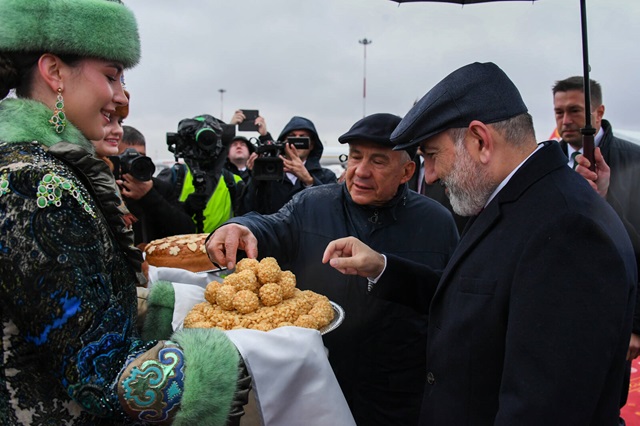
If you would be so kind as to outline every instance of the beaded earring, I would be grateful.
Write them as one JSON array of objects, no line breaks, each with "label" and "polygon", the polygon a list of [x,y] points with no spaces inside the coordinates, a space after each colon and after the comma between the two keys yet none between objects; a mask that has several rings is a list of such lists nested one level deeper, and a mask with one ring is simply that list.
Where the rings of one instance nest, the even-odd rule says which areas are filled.
[{"label": "beaded earring", "polygon": [[58,92],[53,114],[49,121],[52,125],[55,131],[55,132],[59,134],[63,132],[67,124],[66,120],[66,116],[64,110],[64,101],[62,95],[62,89],[58,87]]}]

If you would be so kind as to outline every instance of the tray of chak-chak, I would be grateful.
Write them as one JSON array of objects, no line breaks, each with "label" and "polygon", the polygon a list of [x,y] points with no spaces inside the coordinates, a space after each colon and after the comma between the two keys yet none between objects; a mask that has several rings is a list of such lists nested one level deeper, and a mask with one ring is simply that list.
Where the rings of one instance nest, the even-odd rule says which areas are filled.
[{"label": "tray of chak-chak", "polygon": [[[205,300],[193,307],[185,319],[184,327],[216,327],[228,330],[238,328],[249,328],[267,331],[281,326],[292,325],[316,329],[325,334],[337,328],[344,319],[345,313],[342,307],[324,296],[309,290],[302,291],[297,288],[295,275],[290,271],[282,270],[274,258],[268,257],[259,261],[255,259],[244,259],[239,262],[234,271],[226,276],[222,281],[218,280],[206,283]],[[199,276],[211,271],[212,264],[207,255],[205,245],[208,234],[196,234],[176,235],[152,241],[144,248],[145,259],[151,266],[172,272],[173,276],[183,270],[192,272]],[[175,275],[168,280],[183,282]]]}]

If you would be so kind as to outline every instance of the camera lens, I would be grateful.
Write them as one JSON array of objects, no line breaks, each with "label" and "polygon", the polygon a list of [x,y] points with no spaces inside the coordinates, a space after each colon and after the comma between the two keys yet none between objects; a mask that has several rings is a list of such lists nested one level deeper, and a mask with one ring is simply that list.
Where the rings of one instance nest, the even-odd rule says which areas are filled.
[{"label": "camera lens", "polygon": [[155,166],[153,162],[149,157],[144,156],[140,156],[131,160],[129,173],[135,178],[140,181],[149,181],[152,177],[155,170]]},{"label": "camera lens", "polygon": [[197,131],[195,138],[197,143],[201,146],[202,149],[209,150],[215,147],[218,137],[217,133],[213,129],[206,127]]}]

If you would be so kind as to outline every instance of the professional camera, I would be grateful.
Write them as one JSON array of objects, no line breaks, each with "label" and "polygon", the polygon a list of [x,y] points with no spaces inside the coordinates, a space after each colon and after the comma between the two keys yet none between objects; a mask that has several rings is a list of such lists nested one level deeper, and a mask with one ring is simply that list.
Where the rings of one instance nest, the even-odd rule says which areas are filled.
[{"label": "professional camera", "polygon": [[252,171],[252,177],[257,180],[282,180],[284,176],[283,161],[279,156],[284,154],[284,150],[285,144],[292,144],[298,149],[309,149],[310,141],[309,137],[289,137],[284,142],[276,141],[269,141],[260,143],[255,150],[259,157],[255,159]]},{"label": "professional camera", "polygon": [[152,160],[148,157],[141,154],[133,148],[128,148],[117,156],[110,156],[108,157],[114,166],[113,174],[116,179],[121,179],[122,174],[129,174],[139,181],[149,181],[152,177],[155,171],[155,166]]},{"label": "professional camera", "polygon": [[232,139],[235,135],[235,126],[226,124],[220,120],[207,114],[181,120],[178,125],[178,133],[167,132],[166,137],[169,151],[174,153],[176,159],[183,158],[186,160],[194,160],[200,163],[209,163],[214,162],[223,152],[229,146]]},{"label": "professional camera", "polygon": [[167,132],[166,137],[169,151],[174,153],[176,162],[175,171],[185,171],[178,161],[181,157],[184,160],[192,177],[192,181],[195,191],[189,195],[185,201],[185,208],[189,214],[194,216],[197,232],[202,232],[204,224],[204,209],[222,174],[224,164],[226,160],[230,144],[235,135],[235,125],[229,125],[210,115],[205,114],[181,120],[178,124],[178,133]]}]

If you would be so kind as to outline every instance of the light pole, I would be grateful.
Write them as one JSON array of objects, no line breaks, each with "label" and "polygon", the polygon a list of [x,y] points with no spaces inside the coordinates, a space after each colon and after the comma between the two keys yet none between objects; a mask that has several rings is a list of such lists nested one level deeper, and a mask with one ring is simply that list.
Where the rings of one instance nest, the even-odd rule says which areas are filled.
[{"label": "light pole", "polygon": [[220,92],[220,103],[221,107],[220,120],[224,121],[223,120],[223,96],[226,91],[225,89],[221,89],[217,90]]},{"label": "light pole", "polygon": [[363,118],[366,114],[366,51],[367,45],[371,44],[372,42],[373,41],[366,38],[363,39],[359,40],[359,43],[363,45],[364,47],[364,61],[363,82]]}]

